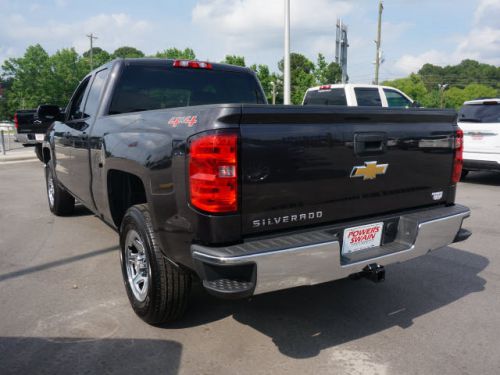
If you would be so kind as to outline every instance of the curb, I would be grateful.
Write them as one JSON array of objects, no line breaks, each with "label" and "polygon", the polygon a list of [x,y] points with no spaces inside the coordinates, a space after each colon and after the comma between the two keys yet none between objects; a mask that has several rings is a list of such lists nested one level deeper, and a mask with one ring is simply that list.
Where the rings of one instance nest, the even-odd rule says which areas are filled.
[{"label": "curb", "polygon": [[37,155],[13,156],[15,157],[4,156],[0,155],[0,163],[8,162],[21,161],[33,160],[37,160],[39,159],[35,156]]}]

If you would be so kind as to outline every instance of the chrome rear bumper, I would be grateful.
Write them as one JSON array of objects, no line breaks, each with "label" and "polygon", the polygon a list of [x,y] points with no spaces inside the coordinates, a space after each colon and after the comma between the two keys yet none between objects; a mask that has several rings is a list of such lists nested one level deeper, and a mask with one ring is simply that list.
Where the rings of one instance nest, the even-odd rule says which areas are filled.
[{"label": "chrome rear bumper", "polygon": [[[247,242],[240,245],[216,248],[197,245],[191,245],[192,255],[197,265],[197,269],[207,289],[215,294],[230,296],[232,293],[241,295],[258,294],[304,285],[312,285],[344,278],[362,271],[367,265],[375,263],[383,265],[401,262],[421,256],[431,251],[448,245],[455,241],[462,225],[462,221],[470,215],[470,210],[465,206],[456,205],[448,207],[440,207],[400,215],[395,240],[385,245],[365,250],[359,253],[356,258],[347,259],[341,253],[342,229],[326,228],[309,232]],[[228,270],[237,270],[240,265],[249,279],[238,283],[238,272],[224,272]],[[369,222],[378,222],[381,218],[374,218]],[[360,223],[354,223],[343,227],[356,226]],[[253,266],[253,271],[243,268]]]}]

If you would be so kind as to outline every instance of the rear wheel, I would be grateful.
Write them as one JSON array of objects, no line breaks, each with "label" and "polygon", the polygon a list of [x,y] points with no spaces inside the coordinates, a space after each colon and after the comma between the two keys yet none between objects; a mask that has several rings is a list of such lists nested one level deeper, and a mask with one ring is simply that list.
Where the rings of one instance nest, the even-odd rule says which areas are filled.
[{"label": "rear wheel", "polygon": [[191,284],[191,276],[189,272],[172,263],[164,257],[160,249],[158,239],[153,227],[150,214],[146,204],[132,206],[126,213],[123,219],[120,232],[121,258],[122,272],[125,286],[129,300],[136,314],[148,324],[157,324],[170,322],[180,318],[186,310]]},{"label": "rear wheel", "polygon": [[74,209],[75,201],[74,197],[65,190],[60,186],[55,175],[53,171],[53,166],[51,162],[50,162],[45,166],[46,178],[47,195],[50,211],[58,216],[63,216],[68,215],[72,213]]}]

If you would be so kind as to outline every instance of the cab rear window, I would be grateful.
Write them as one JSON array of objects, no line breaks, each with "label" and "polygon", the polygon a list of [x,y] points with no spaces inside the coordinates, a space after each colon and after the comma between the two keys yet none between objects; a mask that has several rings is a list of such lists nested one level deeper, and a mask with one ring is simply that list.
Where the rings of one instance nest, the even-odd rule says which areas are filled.
[{"label": "cab rear window", "polygon": [[264,104],[265,100],[261,89],[255,77],[249,73],[216,70],[194,69],[180,69],[163,66],[156,66],[132,65],[124,68],[114,92],[108,114],[116,114],[149,110],[210,104],[233,103]]},{"label": "cab rear window", "polygon": [[304,101],[304,105],[337,105],[346,106],[347,102],[345,92],[343,88],[334,89],[336,88],[332,89],[315,91],[317,90],[307,92]]}]

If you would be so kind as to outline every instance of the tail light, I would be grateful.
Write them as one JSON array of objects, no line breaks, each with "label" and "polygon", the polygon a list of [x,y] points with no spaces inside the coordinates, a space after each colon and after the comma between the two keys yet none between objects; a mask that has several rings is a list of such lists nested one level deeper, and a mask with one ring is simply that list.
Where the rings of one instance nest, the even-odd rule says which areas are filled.
[{"label": "tail light", "polygon": [[14,116],[14,121],[15,127],[17,130],[19,126],[17,113],[15,113]]},{"label": "tail light", "polygon": [[173,67],[178,68],[185,68],[206,69],[212,69],[212,65],[210,63],[206,62],[197,61],[185,60],[175,60],[173,63]]},{"label": "tail light", "polygon": [[320,85],[319,91],[326,91],[331,90],[331,85],[322,85],[321,87]]},{"label": "tail light", "polygon": [[461,177],[462,170],[463,164],[463,132],[460,128],[456,131],[455,142],[454,157],[452,177],[452,183],[455,184],[459,182]]},{"label": "tail light", "polygon": [[236,212],[238,209],[238,188],[237,163],[238,133],[218,132],[195,137],[190,141],[189,150],[189,172],[190,198],[192,206],[203,211],[211,213],[225,213]]}]

